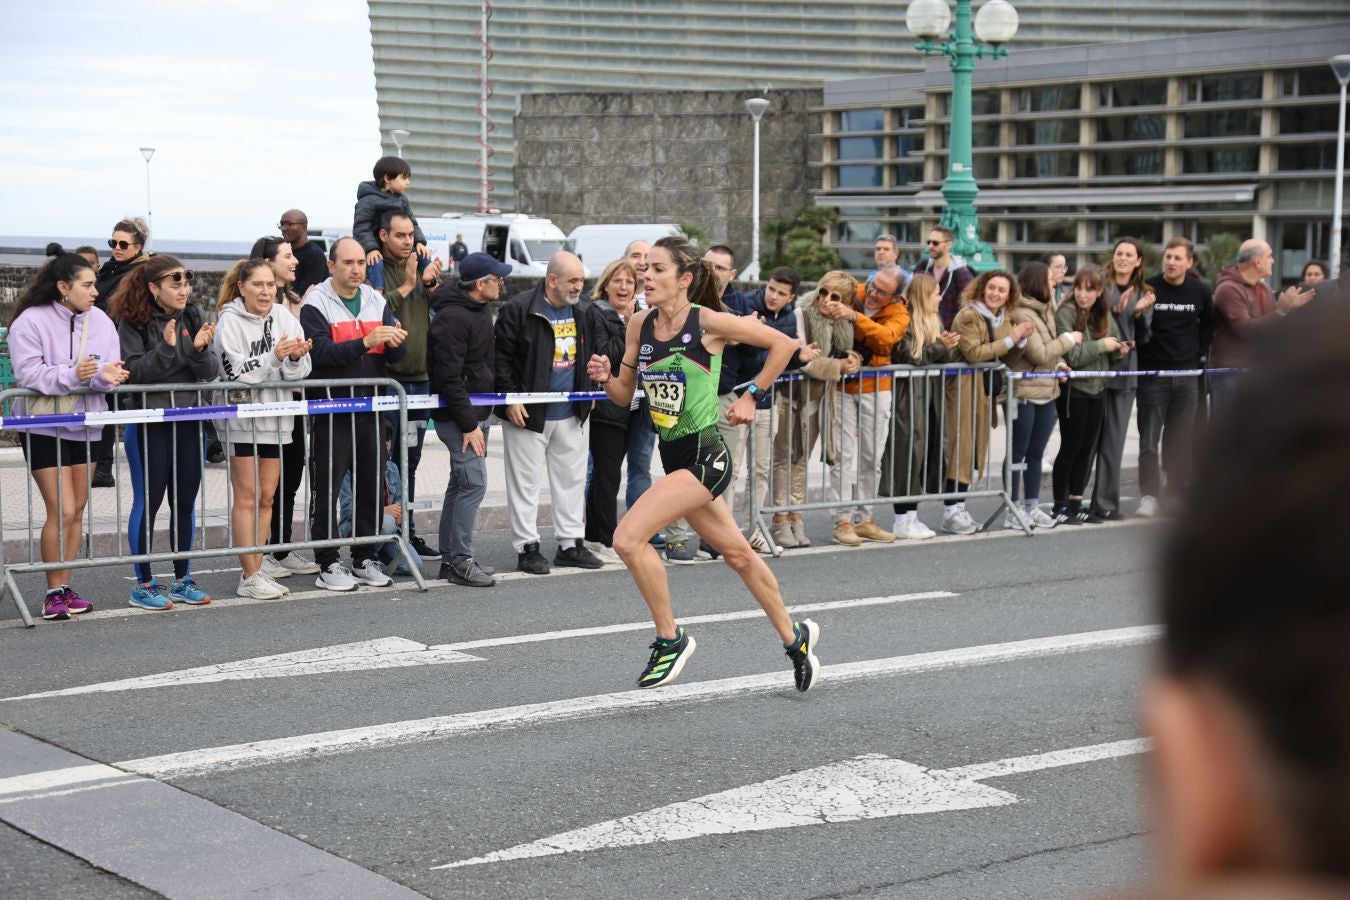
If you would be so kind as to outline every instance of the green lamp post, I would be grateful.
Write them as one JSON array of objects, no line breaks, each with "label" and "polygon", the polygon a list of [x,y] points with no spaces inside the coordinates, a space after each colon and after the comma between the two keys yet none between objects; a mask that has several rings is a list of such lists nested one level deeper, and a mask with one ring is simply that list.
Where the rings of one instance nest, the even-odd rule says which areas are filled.
[{"label": "green lamp post", "polygon": [[946,204],[940,223],[955,232],[952,255],[961,256],[975,272],[998,266],[991,246],[981,239],[975,201],[979,191],[973,173],[972,142],[972,76],[975,58],[988,54],[994,58],[1005,56],[1007,51],[1001,47],[1015,35],[1018,24],[1017,11],[1005,0],[987,0],[972,21],[972,0],[956,0],[956,26],[951,38],[940,43],[952,21],[947,0],[914,0],[907,9],[906,24],[910,31],[922,41],[915,47],[926,54],[940,53],[950,58],[953,75],[949,168],[942,190]]}]

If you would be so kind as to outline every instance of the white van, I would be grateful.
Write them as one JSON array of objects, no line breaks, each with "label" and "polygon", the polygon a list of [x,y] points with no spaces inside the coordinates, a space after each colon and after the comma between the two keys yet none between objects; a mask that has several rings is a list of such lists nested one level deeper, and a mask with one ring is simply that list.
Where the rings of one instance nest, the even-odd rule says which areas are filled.
[{"label": "white van", "polygon": [[632,241],[641,240],[652,243],[663,237],[676,234],[679,230],[677,225],[668,223],[637,223],[633,224],[594,224],[577,226],[568,236],[565,248],[578,255],[589,268],[598,273],[610,262],[623,256],[627,247]]},{"label": "white van", "polygon": [[544,277],[550,256],[564,248],[566,236],[551,220],[522,214],[447,214],[437,219],[428,219],[422,224],[430,247],[447,248],[459,234],[470,252],[483,251],[512,266],[513,274]]}]

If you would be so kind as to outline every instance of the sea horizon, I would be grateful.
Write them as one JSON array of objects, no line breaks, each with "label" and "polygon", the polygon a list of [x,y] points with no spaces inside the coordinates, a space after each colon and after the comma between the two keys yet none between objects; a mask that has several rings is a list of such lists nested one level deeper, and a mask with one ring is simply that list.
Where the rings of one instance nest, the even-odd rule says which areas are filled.
[{"label": "sea horizon", "polygon": [[[150,251],[180,255],[201,256],[246,257],[252,246],[253,241],[201,240],[166,238],[152,238]],[[101,257],[107,253],[107,237],[63,236],[0,235],[0,253],[26,253],[42,255],[47,245],[54,241],[61,244],[64,249],[72,251],[77,247],[86,245],[96,247]]]}]

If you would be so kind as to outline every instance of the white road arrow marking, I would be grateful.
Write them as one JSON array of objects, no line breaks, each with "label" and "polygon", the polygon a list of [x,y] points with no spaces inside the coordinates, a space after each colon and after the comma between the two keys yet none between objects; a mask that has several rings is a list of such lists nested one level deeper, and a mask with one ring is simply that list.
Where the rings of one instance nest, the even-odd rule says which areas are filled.
[{"label": "white road arrow marking", "polygon": [[[462,651],[652,630],[651,621],[644,621],[471,640],[446,644],[424,645],[400,638],[356,643],[103,683],[5,698],[0,698],[0,702],[159,687],[170,685],[213,682],[240,678],[279,677],[323,672],[356,671],[398,666],[425,665],[483,659]],[[933,591],[801,604],[787,608],[795,615],[818,612],[958,597],[954,592]],[[680,620],[685,625],[714,624],[763,618],[763,613],[756,608],[731,612],[685,617]],[[314,655],[323,660],[349,654],[356,658],[378,656],[383,664],[303,670]],[[254,669],[261,671],[271,669],[272,674],[236,675],[212,677],[216,672]],[[292,671],[278,670],[294,664],[299,667]]]},{"label": "white road arrow marking", "polygon": [[106,692],[147,689],[178,685],[371,670],[477,661],[483,658],[450,649],[433,647],[400,637],[383,638],[236,661],[140,677],[7,698],[0,702]]},{"label": "white road arrow marking", "polygon": [[[776,692],[792,692],[790,673],[782,670],[769,673],[678,684],[653,690],[635,690],[351,728],[145,757],[115,764],[121,769],[159,778],[186,777],[370,749],[450,738],[483,731],[573,720],[618,712]],[[1063,635],[823,666],[819,684],[826,686],[864,679],[939,671],[955,668],[1049,657],[1062,654],[1138,646],[1153,641],[1161,631],[1155,626],[1141,626]]]},{"label": "white road arrow marking", "polygon": [[980,784],[976,777],[987,778],[1146,752],[1149,747],[1147,740],[1128,740],[945,770],[932,770],[882,755],[868,755],[685,801],[434,868],[446,869],[570,853],[678,841],[713,835],[778,829],[1008,805],[1018,802],[1016,795]]}]

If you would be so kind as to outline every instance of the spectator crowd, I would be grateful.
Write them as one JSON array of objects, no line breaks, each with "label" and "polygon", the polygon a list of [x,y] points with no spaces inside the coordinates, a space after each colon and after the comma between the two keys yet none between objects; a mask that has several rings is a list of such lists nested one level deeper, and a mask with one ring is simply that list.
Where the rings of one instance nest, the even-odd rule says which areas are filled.
[{"label": "spectator crowd", "polygon": [[[560,250],[533,288],[504,297],[509,266],[458,241],[448,264],[432,257],[406,194],[413,173],[403,160],[386,156],[359,187],[352,234],[323,249],[310,239],[305,213],[292,208],[227,274],[209,313],[192,299],[194,274],[172,255],[148,253],[149,228],[135,217],[114,224],[106,263],[88,246],[69,254],[58,246],[18,299],[8,337],[17,383],[42,395],[17,401],[15,414],[103,411],[122,385],[167,385],[123,397],[152,409],[372,395],[376,388],[315,385],[325,379],[395,379],[407,395],[438,397],[438,408],[408,410],[405,430],[396,411],[130,424],[122,436],[132,500],[126,531],[132,554],[152,553],[156,519],[167,499],[172,550],[190,551],[204,462],[229,459],[232,540],[240,549],[315,541],[313,562],[293,550],[240,554],[239,596],[280,598],[293,575],[314,575],[319,588],[347,592],[410,571],[398,544],[372,540],[406,525],[415,556],[440,563],[438,577],[465,587],[492,587],[495,574],[474,555],[475,523],[487,489],[487,454],[502,454],[511,539],[522,573],[621,563],[613,548],[626,467],[625,509],[650,487],[656,411],[641,394],[622,404],[598,396],[586,363],[597,353],[620,371],[629,321],[647,305],[649,244],[637,239],[603,268],[589,293],[581,259]],[[1005,527],[1045,528],[1122,519],[1121,462],[1132,417],[1139,433],[1139,516],[1155,516],[1179,503],[1189,482],[1191,437],[1206,408],[1225,409],[1257,337],[1314,300],[1328,267],[1310,261],[1297,284],[1276,294],[1268,283],[1275,259],[1268,243],[1250,239],[1211,283],[1196,271],[1194,247],[1184,236],[1165,241],[1159,272],[1146,271],[1144,242],[1123,236],[1104,261],[1069,273],[1065,255],[977,273],[952,253],[954,233],[938,225],[912,273],[897,265],[899,242],[885,234],[875,242],[876,269],[864,279],[830,270],[806,291],[796,270],[780,266],[754,291],[736,289],[736,253],[721,243],[704,250],[726,312],[754,318],[795,342],[788,375],[767,392],[753,389],[767,350],[729,342],[720,359],[718,428],[745,494],[723,496],[755,551],[810,546],[802,505],[829,510],[832,542],[846,547],[934,537],[918,516],[920,497],[942,503],[941,531],[967,535],[980,529],[964,499],[989,467],[991,433],[1007,410],[1012,467]],[[62,425],[27,430],[22,449],[47,511],[40,546],[45,563],[75,559],[89,489],[115,485],[116,428]],[[417,474],[428,427],[451,456],[434,548],[416,529]],[[167,589],[139,562],[129,603],[150,611],[211,602],[182,557]],[[49,570],[43,617],[64,620],[92,608],[72,587],[70,569]],[[649,540],[675,565],[718,554],[678,521]],[[553,394],[544,402],[474,405],[470,394]],[[552,499],[552,558],[544,554],[539,511],[545,483]],[[1040,499],[1044,456],[1058,428],[1049,507]],[[775,511],[765,533],[741,506],[751,494]],[[293,533],[297,494],[308,475],[308,535]],[[735,425],[726,412],[750,388],[754,421]],[[825,462],[820,503],[808,496],[808,459]],[[893,503],[893,520],[876,521],[879,503]],[[205,384],[229,382],[225,401]]]}]

